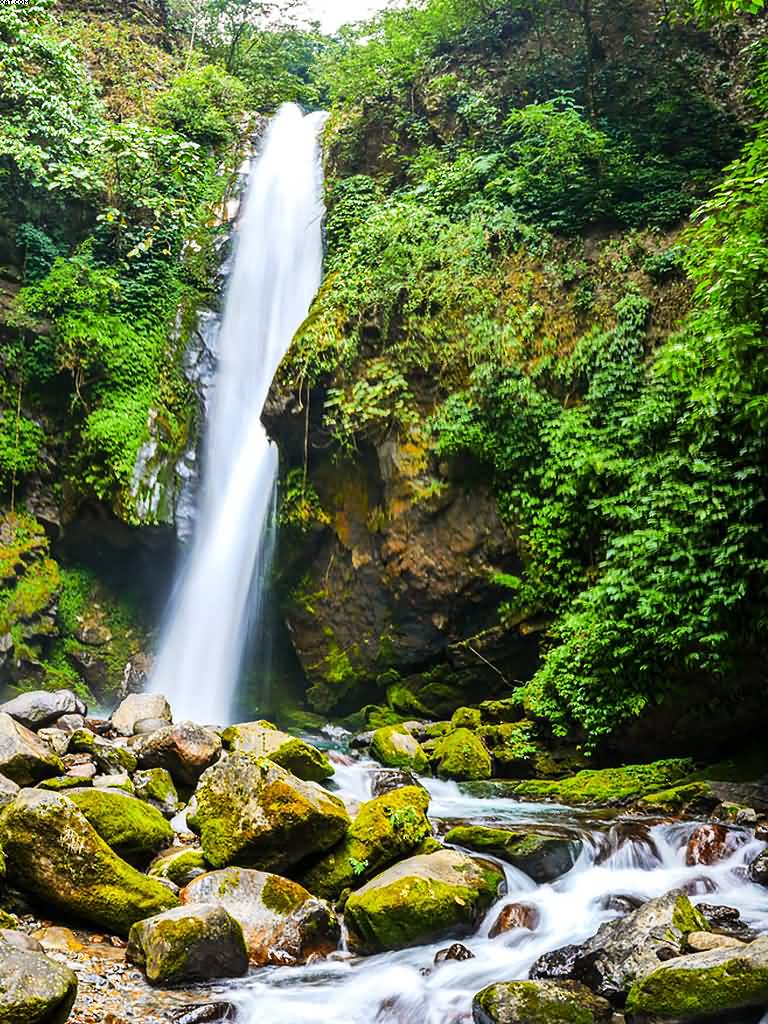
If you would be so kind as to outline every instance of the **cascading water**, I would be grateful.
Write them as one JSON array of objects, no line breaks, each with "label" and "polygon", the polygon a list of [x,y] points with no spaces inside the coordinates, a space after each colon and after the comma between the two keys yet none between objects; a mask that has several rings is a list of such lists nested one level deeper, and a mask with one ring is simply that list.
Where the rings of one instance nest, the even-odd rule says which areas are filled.
[{"label": "cascading water", "polygon": [[248,187],[217,345],[217,370],[208,419],[201,492],[192,547],[173,596],[149,688],[169,698],[176,718],[189,718],[199,722],[226,723],[230,715],[250,625],[257,619],[270,566],[270,544],[264,542],[277,479],[278,456],[261,423],[261,413],[275,372],[320,285],[322,266],[322,198],[318,138],[325,114],[304,115],[296,105],[285,104],[272,122]]}]

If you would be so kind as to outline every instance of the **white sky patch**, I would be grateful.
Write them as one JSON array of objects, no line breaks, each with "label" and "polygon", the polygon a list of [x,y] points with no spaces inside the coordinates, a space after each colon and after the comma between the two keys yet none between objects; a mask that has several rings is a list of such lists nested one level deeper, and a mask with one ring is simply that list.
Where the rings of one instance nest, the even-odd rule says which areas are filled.
[{"label": "white sky patch", "polygon": [[306,6],[311,17],[320,21],[322,29],[327,32],[334,32],[346,23],[364,20],[387,6],[387,0],[305,0]]}]

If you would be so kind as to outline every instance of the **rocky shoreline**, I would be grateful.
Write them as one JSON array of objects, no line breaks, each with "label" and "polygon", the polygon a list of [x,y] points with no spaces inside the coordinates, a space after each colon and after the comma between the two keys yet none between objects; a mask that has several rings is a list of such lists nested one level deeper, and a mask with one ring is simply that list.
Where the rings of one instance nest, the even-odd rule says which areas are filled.
[{"label": "rocky shoreline", "polygon": [[[431,775],[518,799],[621,809],[595,857],[609,856],[629,838],[640,849],[654,847],[648,822],[695,818],[682,853],[688,866],[723,864],[746,839],[768,840],[763,783],[731,782],[686,760],[493,781],[498,760],[483,718],[504,713],[503,703],[459,710],[450,722],[388,725],[350,739],[351,754],[323,750],[266,722],[248,722],[222,729],[174,720],[164,697],[133,694],[106,720],[90,719],[82,701],[69,691],[23,694],[0,707],[0,833],[3,929],[0,935],[0,1021],[80,1024],[238,1019],[229,982],[263,966],[283,967],[362,957],[445,941],[437,960],[472,958],[472,951],[456,941],[473,935],[483,919],[493,917],[489,937],[537,930],[538,910],[523,899],[492,909],[506,889],[509,868],[541,886],[555,883],[576,865],[588,840],[575,829],[537,824],[518,828],[428,818],[430,795],[421,780]],[[502,978],[476,994],[473,1011],[477,1024],[547,1021],[607,1022],[623,1013],[630,1022],[717,1019],[727,1013],[755,1014],[768,1003],[768,939],[747,927],[732,908],[692,904],[696,886],[641,900],[617,897],[595,937],[539,956],[525,981]],[[354,763],[356,748],[377,761],[370,800],[341,800],[333,775]],[[763,849],[742,870],[745,881],[768,884],[768,854]],[[745,794],[754,797],[754,807],[734,799]]]}]

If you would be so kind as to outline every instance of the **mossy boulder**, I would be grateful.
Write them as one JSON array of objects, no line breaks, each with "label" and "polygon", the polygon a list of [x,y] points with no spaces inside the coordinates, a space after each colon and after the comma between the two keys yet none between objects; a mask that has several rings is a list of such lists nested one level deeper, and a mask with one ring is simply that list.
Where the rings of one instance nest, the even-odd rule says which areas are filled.
[{"label": "mossy boulder", "polygon": [[132,923],[177,905],[178,901],[165,885],[142,874],[119,857],[98,834],[78,806],[65,795],[34,789],[24,789],[0,815],[0,841],[6,853],[9,881],[47,908],[54,908],[66,915],[126,935]]},{"label": "mossy boulder", "polygon": [[208,865],[201,849],[194,847],[174,847],[160,854],[152,862],[147,870],[147,874],[151,877],[166,879],[180,887],[186,886],[197,877],[208,871]]},{"label": "mossy boulder", "polygon": [[17,722],[8,714],[0,712],[0,773],[18,785],[31,785],[45,778],[63,773],[63,765],[59,757],[55,754],[31,731]]},{"label": "mossy boulder", "polygon": [[150,804],[166,817],[171,819],[178,812],[180,805],[178,794],[170,774],[165,768],[152,768],[135,772],[133,779],[133,783],[136,796]]},{"label": "mossy boulder", "polygon": [[570,777],[555,781],[529,780],[517,784],[514,789],[516,795],[532,799],[548,799],[569,805],[602,806],[622,805],[638,800],[648,794],[668,789],[686,779],[694,770],[693,762],[687,759],[672,759],[645,764],[598,770],[583,770]]},{"label": "mossy boulder", "polygon": [[223,745],[227,750],[252,753],[259,757],[267,757],[300,779],[319,782],[334,775],[334,770],[327,757],[319,750],[307,742],[279,730],[267,722],[251,722],[228,727],[222,734]]},{"label": "mossy boulder", "polygon": [[298,883],[274,874],[255,870],[231,867],[226,869],[207,873],[194,880],[182,890],[180,897],[185,904],[214,903],[223,906],[242,926],[251,962],[257,965],[294,965],[304,963],[312,956],[326,956],[337,948],[341,934],[339,921],[328,903],[315,897]]},{"label": "mossy boulder", "polygon": [[460,707],[454,713],[451,719],[451,728],[456,729],[463,728],[472,729],[476,729],[480,727],[482,723],[482,714],[479,708],[465,707]]},{"label": "mossy boulder", "polygon": [[654,972],[662,960],[681,955],[685,950],[688,934],[710,930],[708,923],[681,890],[672,890],[663,896],[650,900],[623,918],[604,922],[595,935],[582,944],[566,946],[545,954],[536,961],[531,969],[530,978],[536,980],[579,980],[601,996],[613,1000],[622,1000],[636,980]]},{"label": "mossy boulder", "polygon": [[406,727],[402,725],[391,725],[375,730],[371,742],[370,750],[371,756],[387,767],[393,767],[409,769],[419,774],[429,773],[429,761],[426,754],[419,743]]},{"label": "mossy boulder", "polygon": [[362,952],[374,953],[433,942],[444,937],[469,934],[504,888],[504,874],[494,864],[471,858],[451,849],[436,853],[415,856],[394,865],[375,877],[350,896],[344,909],[352,947]]},{"label": "mossy boulder", "polygon": [[393,862],[414,852],[425,839],[431,835],[431,827],[426,814],[429,804],[429,794],[422,788],[415,785],[397,789],[362,804],[344,841],[301,876],[302,883],[309,891],[328,899],[335,899],[346,888],[355,888]]},{"label": "mossy boulder", "polygon": [[224,867],[232,864],[281,872],[308,858],[321,855],[341,841],[348,831],[350,820],[343,802],[315,783],[302,781],[268,759],[245,753],[233,753],[204,773],[196,791],[196,809],[188,819],[189,827],[199,832],[206,860],[214,867]]},{"label": "mossy boulder", "polygon": [[115,743],[97,735],[87,728],[82,728],[72,733],[69,744],[69,753],[89,753],[100,771],[106,774],[120,774],[124,772],[131,773],[137,769],[137,759],[135,754],[119,743]]},{"label": "mossy boulder", "polygon": [[441,778],[462,781],[478,781],[491,778],[493,773],[491,756],[481,739],[467,728],[458,728],[437,741],[434,752],[434,762],[436,766],[436,774]]},{"label": "mossy boulder", "polygon": [[126,959],[143,967],[150,983],[167,985],[241,976],[248,971],[248,955],[241,925],[219,904],[201,904],[194,906],[181,906],[136,923],[131,928],[126,955]]},{"label": "mossy boulder", "polygon": [[713,793],[709,783],[703,781],[689,782],[660,791],[647,794],[638,801],[638,808],[647,813],[670,815],[679,815],[685,813],[699,813],[708,814],[717,806],[720,801]]},{"label": "mossy boulder", "polygon": [[552,882],[570,870],[581,852],[582,844],[580,839],[535,832],[524,832],[480,826],[458,826],[448,832],[445,837],[446,842],[497,857],[521,870],[539,884]]},{"label": "mossy boulder", "polygon": [[614,1012],[608,1001],[594,994],[584,985],[577,982],[559,981],[516,981],[489,986],[476,995],[473,1002],[473,1019],[476,1024],[610,1024]]},{"label": "mossy boulder", "polygon": [[129,861],[147,860],[156,853],[173,842],[174,833],[170,825],[159,811],[135,797],[116,789],[102,789],[93,787],[73,789],[67,792],[67,797],[74,802],[104,841],[120,856]]},{"label": "mossy boulder", "polygon": [[625,1007],[634,1020],[652,1020],[661,1024],[668,1022],[700,1021],[753,1008],[764,1009],[768,1004],[768,937],[763,936],[741,949],[721,948],[672,959],[641,977],[631,986]]},{"label": "mossy boulder", "polygon": [[77,994],[77,978],[73,971],[61,964],[38,952],[19,948],[0,937],[0,1024],[65,1024],[69,1016]]}]

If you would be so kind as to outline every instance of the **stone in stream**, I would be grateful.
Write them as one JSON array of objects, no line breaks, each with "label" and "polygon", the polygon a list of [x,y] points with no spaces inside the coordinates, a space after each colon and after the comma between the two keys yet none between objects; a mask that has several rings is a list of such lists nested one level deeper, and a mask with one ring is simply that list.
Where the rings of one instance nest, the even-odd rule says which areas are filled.
[{"label": "stone in stream", "polygon": [[0,705],[0,713],[8,714],[16,721],[30,730],[34,730],[54,724],[63,715],[72,714],[87,715],[86,704],[70,690],[65,689],[53,692],[45,691],[33,691],[24,693]]},{"label": "stone in stream", "polygon": [[222,1024],[237,1020],[237,1009],[234,1004],[222,1002],[213,1002],[182,1010],[173,1017],[173,1024]]},{"label": "stone in stream", "polygon": [[412,770],[418,774],[426,774],[429,770],[429,761],[425,752],[413,735],[403,725],[390,725],[375,730],[371,742],[371,756],[385,766]]},{"label": "stone in stream", "polygon": [[758,937],[759,933],[751,929],[741,918],[739,910],[732,907],[700,903],[697,908],[707,922],[709,928],[717,934],[731,936],[748,942]]},{"label": "stone in stream", "polygon": [[748,865],[748,876],[751,881],[759,884],[768,886],[768,850],[764,850]]},{"label": "stone in stream", "polygon": [[137,746],[139,767],[143,769],[158,767],[167,769],[178,786],[195,786],[204,771],[217,761],[221,755],[222,743],[217,733],[191,722],[181,722],[158,730],[145,736]]},{"label": "stone in stream", "polygon": [[201,849],[194,847],[183,846],[173,848],[162,853],[152,862],[147,870],[148,876],[168,880],[180,887],[186,886],[196,878],[206,873],[209,869]]},{"label": "stone in stream", "polygon": [[129,861],[146,860],[173,842],[174,833],[169,823],[157,809],[131,795],[115,789],[94,788],[74,788],[67,791],[67,797],[75,803],[102,839],[121,857]]},{"label": "stone in stream", "polygon": [[251,869],[230,868],[201,875],[182,890],[181,897],[183,904],[195,904],[199,902],[220,904],[241,924],[251,962],[257,965],[294,965],[303,963],[315,955],[326,956],[337,948],[341,933],[339,922],[329,904],[313,896],[299,884],[276,875]]},{"label": "stone in stream", "polygon": [[251,753],[259,757],[267,757],[297,777],[306,781],[320,782],[334,775],[334,769],[326,756],[316,748],[302,740],[279,730],[269,722],[260,721],[229,726],[222,734],[222,741],[227,750]]},{"label": "stone in stream", "polygon": [[580,839],[533,832],[524,832],[481,826],[459,826],[446,833],[445,842],[497,857],[522,871],[539,884],[554,881],[572,868],[583,846]]},{"label": "stone in stream", "polygon": [[345,888],[355,888],[393,862],[413,853],[433,831],[426,814],[430,799],[426,790],[418,786],[398,789],[362,804],[343,842],[328,853],[300,877],[301,882],[309,891],[327,899],[336,899]]},{"label": "stone in stream", "polygon": [[490,779],[493,773],[492,757],[482,740],[467,728],[458,728],[437,741],[434,751],[434,759],[436,766],[436,773],[440,778],[461,781],[481,781]]},{"label": "stone in stream", "polygon": [[193,906],[182,906],[138,922],[131,927],[125,959],[143,967],[149,983],[166,985],[242,976],[248,971],[248,956],[242,929],[239,923],[220,904],[200,904]]},{"label": "stone in stream", "polygon": [[60,758],[31,731],[16,721],[6,713],[0,713],[0,773],[19,785],[31,785],[45,778],[62,773],[64,769]]},{"label": "stone in stream", "polygon": [[343,802],[316,783],[300,780],[269,760],[245,753],[233,753],[207,770],[201,778],[195,795],[196,807],[187,819],[190,828],[199,833],[206,860],[215,868],[235,864],[267,871],[283,872],[304,860],[322,855],[343,839],[349,829],[350,819]]},{"label": "stone in stream", "polygon": [[127,737],[134,735],[137,722],[148,719],[155,719],[161,721],[166,725],[172,723],[172,715],[170,705],[164,696],[157,694],[134,693],[127,696],[121,703],[111,716],[111,725],[119,735]]},{"label": "stone in stream", "polygon": [[447,962],[456,961],[461,962],[476,958],[475,955],[465,946],[461,943],[453,943],[452,945],[444,949],[438,951],[435,955],[433,963],[436,965]]},{"label": "stone in stream", "polygon": [[533,931],[538,927],[540,917],[538,909],[531,904],[523,903],[513,903],[503,908],[489,931],[489,939],[515,929],[525,929]]},{"label": "stone in stream", "polygon": [[652,1020],[661,1024],[701,1020],[750,1008],[763,1009],[768,1005],[768,937],[762,936],[741,949],[723,948],[678,957],[649,971],[641,972],[628,993],[626,1009],[636,1020]]},{"label": "stone in stream", "polygon": [[553,1024],[610,1024],[613,1012],[607,1000],[594,994],[584,985],[577,982],[561,981],[515,981],[506,983],[498,983],[485,988],[474,997],[472,1011],[475,1024]]},{"label": "stone in stream", "polygon": [[126,934],[133,922],[177,905],[179,901],[159,881],[147,877],[121,859],[97,833],[77,806],[64,795],[35,789],[24,789],[0,815],[0,842],[6,854],[9,881],[43,905],[119,934]]},{"label": "stone in stream", "polygon": [[180,801],[172,777],[166,769],[160,768],[152,768],[136,772],[133,777],[133,782],[136,795],[161,812],[166,818],[173,818],[180,809]]},{"label": "stone in stream", "polygon": [[379,769],[372,774],[371,783],[371,792],[374,797],[382,796],[397,789],[413,786],[422,786],[417,777],[412,772],[402,769]]},{"label": "stone in stream", "polygon": [[673,890],[663,896],[649,900],[637,910],[623,918],[605,922],[594,936],[582,944],[569,945],[541,956],[531,967],[530,978],[536,980],[574,980],[586,984],[590,989],[607,998],[620,998],[629,990],[635,978],[652,972],[663,958],[680,955],[684,950],[687,937],[692,932],[709,930],[706,920],[681,890]]},{"label": "stone in stream", "polygon": [[502,870],[492,863],[469,857],[454,850],[443,850],[437,853],[412,857],[396,864],[374,878],[350,896],[345,906],[345,918],[350,934],[350,943],[357,951],[372,953],[403,948],[436,941],[443,937],[468,934],[476,927],[489,907],[506,886]]},{"label": "stone in stream", "polygon": [[20,948],[0,938],[0,1021],[10,1024],[63,1024],[68,1018],[77,994],[77,978],[73,971],[39,952]]},{"label": "stone in stream", "polygon": [[743,948],[746,944],[744,941],[736,938],[707,931],[708,932],[693,932],[688,935],[686,942],[687,949],[692,952],[703,952],[720,948]]},{"label": "stone in stream", "polygon": [[697,827],[691,835],[686,848],[686,864],[690,866],[703,865],[710,866],[720,862],[728,857],[735,849],[734,834],[722,824],[710,822]]}]

